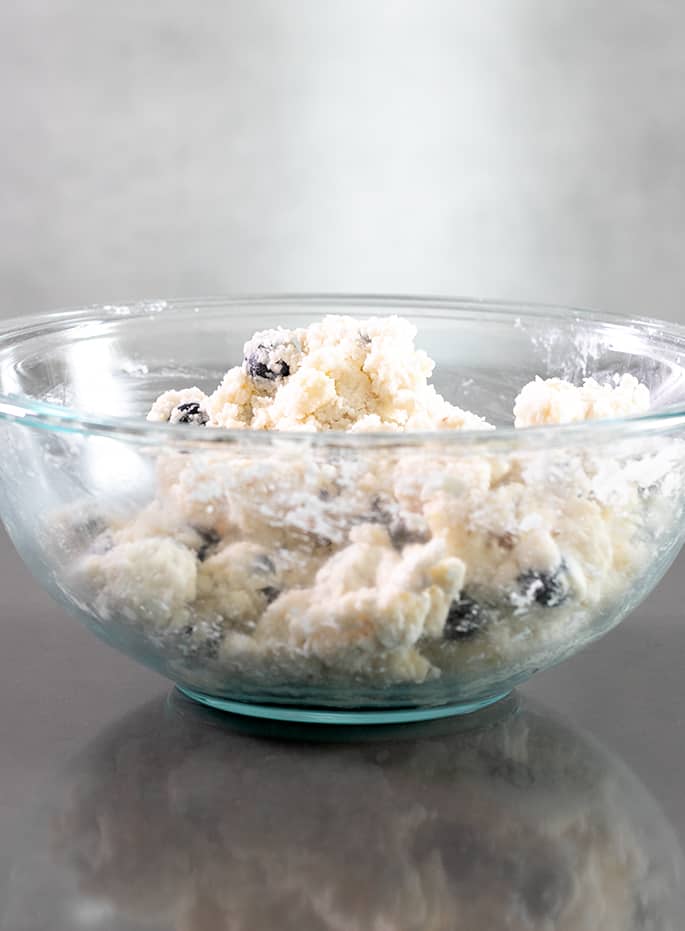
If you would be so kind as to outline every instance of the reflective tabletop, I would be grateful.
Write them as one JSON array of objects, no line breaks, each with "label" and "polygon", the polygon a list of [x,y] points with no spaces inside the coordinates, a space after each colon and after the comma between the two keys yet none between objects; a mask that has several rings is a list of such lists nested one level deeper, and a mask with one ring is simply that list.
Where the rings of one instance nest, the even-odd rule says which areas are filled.
[{"label": "reflective tabletop", "polygon": [[568,663],[540,675],[510,698],[480,714],[412,726],[337,729],[258,722],[204,710],[178,695],[167,683],[110,650],[54,606],[35,585],[4,537],[0,554],[3,594],[3,643],[0,658],[0,927],[5,931],[64,931],[68,929],[210,931],[225,929],[585,929],[680,929],[685,922],[685,822],[682,682],[685,642],[680,616],[685,593],[681,558],[649,601],[615,631]]}]

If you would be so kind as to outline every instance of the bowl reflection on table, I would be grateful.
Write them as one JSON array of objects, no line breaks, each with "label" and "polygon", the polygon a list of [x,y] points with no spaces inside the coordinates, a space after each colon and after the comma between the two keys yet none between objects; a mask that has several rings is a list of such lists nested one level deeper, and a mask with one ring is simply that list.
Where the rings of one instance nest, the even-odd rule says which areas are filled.
[{"label": "bowl reflection on table", "polygon": [[[565,310],[437,300],[309,297],[101,307],[8,324],[0,335],[0,490],[3,520],[20,553],[42,584],[101,638],[170,678],[199,699],[222,707],[266,705],[265,714],[327,716],[347,720],[418,716],[471,710],[498,698],[539,669],[560,661],[615,625],[652,589],[678,552],[685,534],[685,370],[681,363],[685,329]],[[418,344],[436,360],[435,386],[450,400],[487,416],[498,430],[368,434],[240,431],[145,422],[144,414],[152,399],[171,384],[212,389],[253,331],[280,324],[305,326],[328,312],[363,317],[397,312],[418,326]],[[589,374],[605,381],[615,372],[632,374],[650,386],[655,407],[648,417],[513,430],[510,407],[519,388],[534,376],[564,376],[578,385]]]},{"label": "bowl reflection on table", "polygon": [[681,928],[683,854],[655,801],[624,765],[596,742],[535,703],[511,700],[465,719],[343,732],[312,726],[256,722],[205,711],[179,697],[153,701],[114,724],[88,746],[59,781],[31,836],[30,853],[15,871],[7,905],[13,931],[48,926],[60,931],[76,916],[99,916],[107,930],[172,929],[179,931],[370,928],[559,931],[621,931]]}]

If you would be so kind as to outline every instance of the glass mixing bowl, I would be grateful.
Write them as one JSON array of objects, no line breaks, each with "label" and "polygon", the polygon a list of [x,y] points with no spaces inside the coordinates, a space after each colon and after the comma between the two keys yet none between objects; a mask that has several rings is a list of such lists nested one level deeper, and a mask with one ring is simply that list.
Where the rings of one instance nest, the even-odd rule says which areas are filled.
[{"label": "glass mixing bowl", "polygon": [[[5,323],[0,336],[1,514],[11,538],[40,583],[102,639],[173,680],[188,695],[215,707],[270,717],[347,722],[420,719],[470,711],[497,700],[537,670],[558,662],[613,627],[651,591],[683,544],[685,487],[685,328],[650,320],[630,320],[567,309],[436,299],[295,296],[291,297],[147,303],[87,308]],[[210,393],[229,366],[240,363],[243,343],[258,329],[309,324],[329,312],[363,317],[396,313],[417,325],[417,342],[436,362],[434,385],[449,400],[489,418],[497,431],[370,434],[237,431],[145,422],[145,412],[162,390],[196,385]],[[653,404],[647,416],[514,430],[511,405],[521,387],[536,376],[606,380],[616,373],[631,373],[650,386]],[[459,592],[446,597],[463,573]]]}]

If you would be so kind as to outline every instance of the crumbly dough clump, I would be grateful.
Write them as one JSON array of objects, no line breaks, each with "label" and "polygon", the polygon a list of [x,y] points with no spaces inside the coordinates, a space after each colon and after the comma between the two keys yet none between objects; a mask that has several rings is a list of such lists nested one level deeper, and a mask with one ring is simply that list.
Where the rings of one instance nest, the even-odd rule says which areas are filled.
[{"label": "crumbly dough clump", "polygon": [[[104,622],[125,621],[161,649],[169,676],[211,693],[252,696],[256,686],[273,699],[319,683],[328,702],[333,688],[367,686],[450,682],[454,688],[487,690],[504,675],[544,665],[618,616],[627,593],[667,547],[682,479],[674,464],[684,457],[678,443],[645,439],[592,450],[573,441],[568,448],[495,450],[488,445],[339,448],[285,444],[269,449],[230,445],[158,454],[155,499],[132,517],[88,519],[74,511],[74,527],[92,526],[76,563],[78,600]],[[448,403],[428,382],[434,363],[414,345],[415,327],[396,317],[364,319],[331,316],[305,329],[261,331],[246,343],[242,365],[231,369],[210,396],[196,387],[165,392],[154,404],[147,419],[204,429],[223,427],[257,430],[374,431],[493,429],[483,418]],[[516,427],[641,414],[649,407],[649,389],[626,373],[602,383],[589,377],[580,387],[558,378],[536,379],[522,389],[514,405]],[[63,547],[85,534],[60,520],[58,537]]]},{"label": "crumbly dough clump", "polygon": [[484,419],[447,402],[428,383],[434,364],[424,352],[414,347],[415,326],[395,316],[360,321],[348,316],[329,316],[307,328],[291,330],[280,328],[257,332],[245,345],[242,366],[230,369],[215,392],[207,398],[198,388],[167,392],[157,400],[148,416],[149,421],[173,420],[178,404],[197,402],[208,414],[208,426],[265,430],[341,430],[358,431],[399,430],[492,429]]},{"label": "crumbly dough clump", "polygon": [[650,402],[649,388],[627,373],[620,376],[615,374],[608,383],[602,384],[592,378],[586,378],[580,388],[560,378],[542,379],[538,377],[526,385],[517,397],[514,405],[515,427],[524,427],[548,424],[561,424],[596,419],[616,418],[645,413],[649,410]]}]

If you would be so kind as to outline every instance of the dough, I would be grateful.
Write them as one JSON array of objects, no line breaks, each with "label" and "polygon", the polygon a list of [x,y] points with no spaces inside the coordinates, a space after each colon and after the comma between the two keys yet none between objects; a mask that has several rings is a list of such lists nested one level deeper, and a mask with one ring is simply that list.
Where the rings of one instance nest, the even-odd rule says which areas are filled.
[{"label": "dough", "polygon": [[556,378],[543,380],[538,377],[524,387],[516,399],[514,407],[515,426],[520,427],[547,424],[569,423],[593,419],[622,417],[648,412],[650,404],[650,395],[647,387],[629,374],[613,375],[612,383],[600,384],[593,378],[587,378],[579,388],[564,380]]},{"label": "dough", "polygon": [[[244,442],[158,455],[156,500],[126,521],[101,521],[102,533],[76,562],[78,596],[102,621],[123,620],[166,649],[167,672],[185,684],[229,695],[256,682],[269,689],[309,686],[434,684],[433,701],[458,688],[487,690],[504,675],[521,676],[587,640],[618,619],[634,586],[668,550],[681,478],[673,465],[683,456],[679,445],[643,437],[592,450],[571,439],[568,446],[526,447],[490,452],[490,446],[387,446],[251,445]],[[415,328],[397,317],[360,320],[331,316],[305,329],[263,331],[246,343],[242,366],[231,369],[209,397],[196,387],[165,392],[153,405],[147,419],[177,423],[181,429],[400,431],[492,430],[486,421],[447,402],[428,383],[434,363],[414,345]],[[517,427],[639,414],[649,409],[649,390],[629,374],[601,383],[589,377],[579,388],[561,379],[535,380],[523,388],[513,405]]]},{"label": "dough", "polygon": [[195,402],[209,417],[209,426],[266,430],[386,430],[491,429],[485,420],[446,402],[428,383],[434,363],[414,345],[415,329],[409,322],[393,316],[359,321],[347,316],[330,316],[303,330],[270,329],[256,334],[245,344],[243,366],[230,369],[216,391],[208,398],[197,388],[166,392],[156,401],[147,417],[153,421],[182,419],[182,405]]}]

